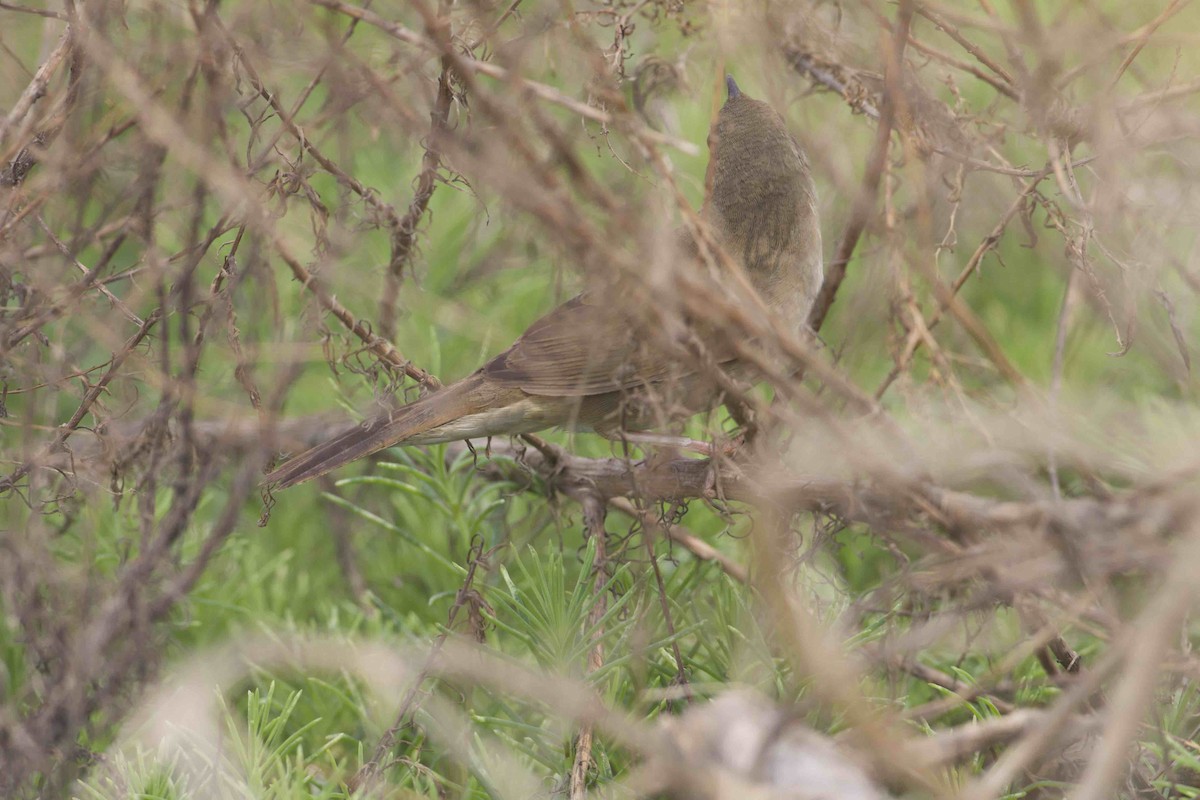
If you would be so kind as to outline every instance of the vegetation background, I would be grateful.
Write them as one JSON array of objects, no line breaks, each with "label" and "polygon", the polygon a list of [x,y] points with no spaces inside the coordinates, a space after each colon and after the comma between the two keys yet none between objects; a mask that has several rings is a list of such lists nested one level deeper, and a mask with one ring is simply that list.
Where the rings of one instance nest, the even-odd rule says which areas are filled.
[{"label": "vegetation background", "polygon": [[[1200,792],[1200,709],[1190,612],[1199,585],[1197,344],[1200,18],[1190,2],[745,2],[490,0],[298,2],[0,2],[0,458],[0,793],[17,797],[865,797],[845,775],[826,796],[815,788],[841,764],[876,796],[1196,797]],[[621,269],[645,282],[638,305],[711,314],[736,339],[791,356],[807,376],[757,388],[741,400],[755,422],[733,463],[640,452],[586,434],[397,450],[272,497],[257,486],[266,464],[385,404],[465,375],[589,281]],[[819,187],[829,278],[811,343],[759,327],[646,255],[704,199],[705,138],[728,73],[782,112],[808,152]],[[724,411],[688,422],[689,435],[726,442],[737,426]],[[800,779],[770,764],[816,762]]]}]

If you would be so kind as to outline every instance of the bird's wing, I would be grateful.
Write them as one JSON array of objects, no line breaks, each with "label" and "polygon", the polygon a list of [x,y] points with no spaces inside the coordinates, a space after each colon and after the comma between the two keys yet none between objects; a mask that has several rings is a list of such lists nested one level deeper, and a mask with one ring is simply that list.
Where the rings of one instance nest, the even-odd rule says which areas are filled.
[{"label": "bird's wing", "polygon": [[576,297],[539,319],[507,350],[480,369],[484,377],[502,385],[521,389],[529,394],[544,396],[587,396],[623,390],[665,378],[672,371],[666,359],[652,348],[639,343],[636,327],[627,315],[587,294]]}]

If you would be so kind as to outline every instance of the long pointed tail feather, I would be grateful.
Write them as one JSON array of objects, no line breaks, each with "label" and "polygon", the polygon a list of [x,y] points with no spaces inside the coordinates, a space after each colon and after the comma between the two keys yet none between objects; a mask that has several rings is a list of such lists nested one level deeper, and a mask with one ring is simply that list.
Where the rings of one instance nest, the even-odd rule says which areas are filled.
[{"label": "long pointed tail feather", "polygon": [[318,477],[353,461],[394,445],[458,418],[469,412],[467,397],[473,386],[471,377],[433,394],[367,421],[292,458],[266,476],[262,483],[284,488]]}]

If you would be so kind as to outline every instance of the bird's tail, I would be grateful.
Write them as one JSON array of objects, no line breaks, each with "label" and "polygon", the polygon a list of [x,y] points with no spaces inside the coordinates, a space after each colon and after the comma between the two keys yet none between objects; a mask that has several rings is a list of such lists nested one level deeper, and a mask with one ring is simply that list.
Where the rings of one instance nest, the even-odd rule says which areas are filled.
[{"label": "bird's tail", "polygon": [[427,432],[470,413],[470,395],[475,388],[473,376],[451,386],[369,420],[292,458],[266,476],[262,483],[280,488],[285,488],[323,475],[348,463]]}]

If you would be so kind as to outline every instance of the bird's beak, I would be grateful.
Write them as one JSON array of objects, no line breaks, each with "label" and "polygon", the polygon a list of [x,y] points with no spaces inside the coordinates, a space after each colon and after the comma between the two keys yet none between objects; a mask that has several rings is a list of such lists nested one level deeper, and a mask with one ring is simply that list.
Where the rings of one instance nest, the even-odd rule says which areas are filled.
[{"label": "bird's beak", "polygon": [[731,75],[726,75],[726,84],[728,95],[727,100],[734,100],[742,94],[740,89],[734,79]]}]

